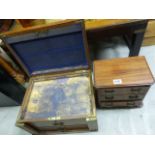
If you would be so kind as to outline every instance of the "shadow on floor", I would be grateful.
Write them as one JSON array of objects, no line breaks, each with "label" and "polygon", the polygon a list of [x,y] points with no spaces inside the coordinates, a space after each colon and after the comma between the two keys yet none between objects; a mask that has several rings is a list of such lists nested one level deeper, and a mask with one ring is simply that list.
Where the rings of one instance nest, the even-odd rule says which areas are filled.
[{"label": "shadow on floor", "polygon": [[127,46],[122,37],[114,37],[110,38],[105,38],[104,40],[100,41],[89,42],[89,48],[91,56],[91,60],[94,61],[92,60],[104,59],[108,59],[122,57],[128,57],[129,51],[128,47]]}]

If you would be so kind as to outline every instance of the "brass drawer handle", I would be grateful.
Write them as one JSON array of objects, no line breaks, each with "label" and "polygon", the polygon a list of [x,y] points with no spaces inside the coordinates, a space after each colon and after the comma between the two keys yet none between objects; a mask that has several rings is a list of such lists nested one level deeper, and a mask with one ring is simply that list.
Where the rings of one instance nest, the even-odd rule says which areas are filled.
[{"label": "brass drawer handle", "polygon": [[105,96],[105,99],[109,100],[114,99],[114,96]]},{"label": "brass drawer handle", "polygon": [[137,99],[138,97],[138,95],[131,96],[130,94],[129,99]]},{"label": "brass drawer handle", "polygon": [[111,102],[105,102],[104,105],[110,107],[114,106],[113,105],[113,103]]},{"label": "brass drawer handle", "polygon": [[127,106],[134,106],[135,104],[135,102],[127,102]]},{"label": "brass drawer handle", "polygon": [[114,93],[116,91],[112,90],[105,90],[105,93]]},{"label": "brass drawer handle", "polygon": [[141,88],[131,88],[132,93],[133,92],[137,92],[141,91]]}]

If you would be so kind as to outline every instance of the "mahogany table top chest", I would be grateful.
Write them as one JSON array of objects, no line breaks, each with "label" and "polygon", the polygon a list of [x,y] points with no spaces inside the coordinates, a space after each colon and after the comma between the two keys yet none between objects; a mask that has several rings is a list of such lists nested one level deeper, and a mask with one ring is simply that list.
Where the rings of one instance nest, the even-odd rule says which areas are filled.
[{"label": "mahogany table top chest", "polygon": [[120,58],[113,59],[107,60],[98,60],[94,61],[94,85],[96,94],[96,98],[98,106],[101,107],[133,107],[140,106],[142,105],[142,101],[148,91],[150,87],[154,82],[154,79],[148,65],[144,56],[136,56],[138,57]]},{"label": "mahogany table top chest", "polygon": [[16,125],[28,131],[33,134],[46,134],[61,133],[73,131],[92,131],[97,130],[96,110],[90,69],[89,64],[88,50],[87,45],[83,22],[80,19],[75,21],[71,21],[37,30],[37,29],[13,36],[3,38],[4,41],[10,49],[10,50],[30,78],[30,80],[17,120]]}]

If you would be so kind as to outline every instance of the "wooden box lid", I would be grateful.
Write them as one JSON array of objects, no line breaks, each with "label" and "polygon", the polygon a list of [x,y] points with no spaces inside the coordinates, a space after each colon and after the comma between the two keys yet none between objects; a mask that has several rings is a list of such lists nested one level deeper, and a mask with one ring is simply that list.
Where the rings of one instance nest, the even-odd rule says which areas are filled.
[{"label": "wooden box lid", "polygon": [[28,76],[50,72],[55,72],[59,71],[89,68],[87,47],[85,31],[84,30],[84,24],[82,20],[73,20],[75,21],[64,22],[66,23],[52,25],[47,27],[43,27],[39,29],[36,29],[28,31],[11,36],[4,36],[3,40],[10,49],[10,51],[17,60],[23,69],[24,69]]},{"label": "wooden box lid", "polygon": [[119,58],[108,60],[98,60],[94,61],[94,82],[95,88],[99,88],[116,87],[132,86],[145,85],[151,85],[154,81],[154,79],[148,65],[144,56],[138,56],[136,57],[123,58]]}]

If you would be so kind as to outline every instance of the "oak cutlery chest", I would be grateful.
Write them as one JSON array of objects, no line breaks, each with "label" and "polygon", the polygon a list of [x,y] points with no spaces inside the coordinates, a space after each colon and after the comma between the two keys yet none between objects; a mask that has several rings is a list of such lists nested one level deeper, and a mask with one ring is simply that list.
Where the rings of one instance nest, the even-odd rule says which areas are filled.
[{"label": "oak cutlery chest", "polygon": [[58,24],[40,28],[16,34],[16,35],[3,38],[4,42],[6,43],[12,54],[21,65],[30,79],[29,84],[17,120],[16,125],[28,131],[33,134],[51,134],[75,131],[92,131],[97,130],[96,110],[90,69],[87,44],[83,21],[79,20],[74,21],[69,21]]}]

